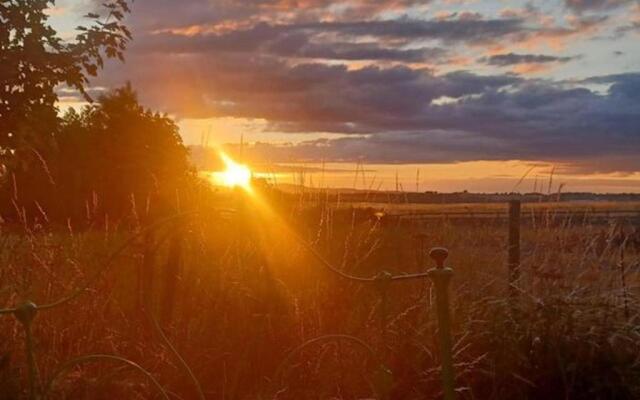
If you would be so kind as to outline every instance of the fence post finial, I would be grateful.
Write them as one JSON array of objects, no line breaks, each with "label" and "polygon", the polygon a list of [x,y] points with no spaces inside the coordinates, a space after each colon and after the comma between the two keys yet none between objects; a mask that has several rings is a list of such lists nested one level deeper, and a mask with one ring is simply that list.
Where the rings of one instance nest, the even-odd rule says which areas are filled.
[{"label": "fence post finial", "polygon": [[430,250],[429,256],[435,261],[437,269],[443,269],[444,267],[444,262],[447,258],[449,254],[448,250],[446,248],[440,247],[435,247]]}]

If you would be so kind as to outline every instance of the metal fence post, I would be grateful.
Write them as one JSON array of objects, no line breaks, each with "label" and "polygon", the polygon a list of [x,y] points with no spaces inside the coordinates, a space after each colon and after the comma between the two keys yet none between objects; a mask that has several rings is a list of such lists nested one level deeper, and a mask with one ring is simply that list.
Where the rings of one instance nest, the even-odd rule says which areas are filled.
[{"label": "metal fence post", "polygon": [[520,276],[520,230],[521,204],[520,200],[513,200],[509,202],[509,226],[508,249],[508,272],[509,294],[512,298],[518,295],[517,287]]},{"label": "metal fence post", "polygon": [[448,256],[448,250],[444,248],[432,248],[429,255],[436,262],[436,268],[429,270],[429,276],[433,282],[436,290],[436,308],[438,324],[438,336],[440,348],[443,391],[445,400],[455,400],[453,362],[452,355],[452,344],[450,324],[448,292],[448,287],[454,271],[450,268],[444,268],[444,262]]},{"label": "metal fence post", "polygon": [[32,323],[37,313],[38,309],[36,305],[32,302],[28,301],[15,308],[14,315],[16,318],[23,326],[25,334],[25,349],[27,361],[29,385],[29,400],[35,400],[39,398],[38,391],[38,373],[35,358],[32,331]]},{"label": "metal fence post", "polygon": [[[387,346],[388,334],[388,305],[389,307],[388,291],[389,287],[392,282],[392,274],[386,271],[382,271],[375,277],[375,284],[380,296],[379,314],[380,324],[380,343],[378,355],[383,362],[388,362],[389,358],[389,350]],[[378,373],[376,380],[376,388],[381,400],[386,400],[390,398],[390,391],[392,383],[392,377],[385,368],[381,368]]]}]

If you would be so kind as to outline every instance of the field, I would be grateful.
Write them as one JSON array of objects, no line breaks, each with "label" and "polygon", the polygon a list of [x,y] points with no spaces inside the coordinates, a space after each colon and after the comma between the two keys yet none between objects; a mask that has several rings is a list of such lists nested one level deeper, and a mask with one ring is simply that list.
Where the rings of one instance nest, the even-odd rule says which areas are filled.
[{"label": "field", "polygon": [[[426,204],[404,203],[389,203],[355,202],[344,206],[350,206],[360,208],[378,208],[383,209],[389,213],[400,213],[404,212],[415,213],[426,213],[430,212],[437,213],[465,213],[476,214],[485,212],[490,213],[503,212],[506,210],[507,204],[503,202],[481,203]],[[610,212],[614,213],[625,212],[640,212],[640,202],[586,201],[569,201],[565,202],[541,202],[523,203],[522,210],[525,214],[533,212],[564,212],[568,211],[577,213],[581,212],[602,213]]]},{"label": "field", "polygon": [[[382,284],[352,281],[335,272],[366,278],[423,272],[434,265],[425,253],[433,246],[445,246],[451,254],[446,263],[455,272],[449,289],[456,395],[464,399],[570,398],[575,399],[631,399],[640,397],[640,330],[638,322],[638,275],[640,243],[637,220],[554,217],[521,224],[521,276],[510,289],[506,262],[508,226],[505,220],[480,218],[386,219],[363,217],[357,209],[304,202],[276,205],[246,196],[155,222],[152,230],[140,220],[135,228],[122,224],[80,231],[43,226],[28,230],[6,227],[0,245],[3,304],[8,307],[29,299],[42,306],[88,285],[62,306],[39,311],[32,324],[36,390],[52,399],[162,398],[155,381],[169,398],[247,399],[360,398],[416,399],[443,397],[434,287],[428,278]],[[0,399],[27,398],[29,370],[24,347],[25,329],[12,315],[3,315],[0,321]],[[419,205],[384,205],[385,212],[495,212],[507,210],[505,204]],[[637,209],[637,204],[593,203],[584,207],[607,211]],[[552,209],[575,210],[584,205],[559,203]],[[66,361],[92,354],[102,355],[79,359],[67,369],[60,370]],[[527,217],[530,205],[523,205],[523,222]],[[123,357],[136,364],[127,364],[112,356]]]}]

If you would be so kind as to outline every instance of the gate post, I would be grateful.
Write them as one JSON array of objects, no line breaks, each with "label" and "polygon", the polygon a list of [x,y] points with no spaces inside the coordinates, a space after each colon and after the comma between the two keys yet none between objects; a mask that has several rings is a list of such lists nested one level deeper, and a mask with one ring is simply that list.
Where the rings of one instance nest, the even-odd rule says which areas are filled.
[{"label": "gate post", "polygon": [[444,262],[448,256],[448,250],[444,248],[440,248],[436,247],[431,249],[429,256],[436,262],[436,268],[428,270],[429,276],[434,284],[436,292],[436,306],[438,325],[438,336],[440,348],[441,362],[441,368],[444,398],[446,400],[455,400],[453,363],[452,354],[452,344],[450,326],[448,291],[448,287],[453,273],[453,269],[444,267]]}]

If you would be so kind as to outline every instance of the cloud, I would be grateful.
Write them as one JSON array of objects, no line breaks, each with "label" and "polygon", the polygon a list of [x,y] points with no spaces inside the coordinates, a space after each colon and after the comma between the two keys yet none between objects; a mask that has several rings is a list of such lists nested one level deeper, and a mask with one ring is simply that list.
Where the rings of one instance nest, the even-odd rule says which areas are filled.
[{"label": "cloud", "polygon": [[173,54],[213,54],[223,52],[259,52],[264,55],[269,55],[288,58],[298,58],[340,60],[383,60],[392,61],[415,62],[442,60],[448,52],[444,48],[436,47],[400,48],[385,46],[373,41],[362,42],[332,41],[314,41],[314,35],[307,32],[292,30],[280,29],[264,24],[258,24],[250,29],[220,34],[205,34],[199,33],[187,35],[171,33],[159,33],[147,35],[138,38],[138,42],[133,45],[133,52]]},{"label": "cloud", "polygon": [[616,28],[615,32],[617,37],[620,37],[625,35],[628,33],[640,33],[640,18],[637,19],[639,20],[632,21],[626,25]]},{"label": "cloud", "polygon": [[609,10],[627,5],[635,3],[634,0],[565,0],[565,6],[570,9],[577,12],[594,11],[598,11]]},{"label": "cloud", "polygon": [[[533,6],[484,14],[463,9],[433,18],[417,11],[425,2],[405,0],[354,0],[338,3],[327,0],[267,0],[227,1],[187,0],[180,2],[157,0],[150,2],[136,2],[133,17],[135,39],[125,65],[112,65],[93,83],[110,88],[130,80],[146,104],[181,118],[233,117],[264,120],[268,130],[284,133],[338,133],[340,137],[283,145],[259,144],[252,150],[274,160],[356,161],[402,163],[521,159],[571,163],[575,168],[628,171],[640,169],[637,155],[640,151],[640,86],[637,73],[603,75],[585,79],[555,79],[549,75],[534,79],[504,71],[529,72],[569,62],[579,57],[563,54],[537,54],[532,48],[539,45],[566,46],[613,27],[618,19],[606,12],[618,6],[611,1],[566,1],[566,7],[574,12],[557,18]],[[589,89],[593,85],[609,85],[606,94]],[[588,58],[577,72],[584,74]],[[449,72],[463,65],[466,70]]]},{"label": "cloud", "polygon": [[640,34],[640,1],[632,8],[628,14],[628,20],[626,24],[617,28],[616,33],[620,36],[630,32],[633,33]]},{"label": "cloud", "polygon": [[152,1],[138,1],[133,3],[133,14],[132,23],[140,31],[149,31],[165,29],[169,27],[176,28],[184,28],[202,25],[213,25],[230,21],[251,24],[267,21],[281,23],[294,23],[330,20],[334,21],[341,20],[366,19],[374,18],[385,12],[400,12],[417,7],[426,7],[432,0],[349,0],[338,3],[331,0],[247,0],[237,1],[215,0],[154,0]]},{"label": "cloud", "polygon": [[[132,48],[133,52],[172,54],[217,54],[221,52],[248,53],[245,57],[253,57],[259,54],[294,59],[319,59],[339,61],[391,61],[409,63],[425,62],[432,65],[458,59],[464,48],[507,46],[514,43],[531,46],[547,43],[557,48],[581,36],[593,34],[607,22],[607,16],[572,17],[568,19],[568,25],[540,25],[522,17],[487,18],[475,13],[455,13],[446,17],[426,20],[405,18],[374,20],[324,21],[285,23],[264,22],[230,22],[213,24],[193,25],[183,28],[166,27],[138,34]],[[540,65],[544,60],[542,56],[533,61]]]},{"label": "cloud", "polygon": [[[522,78],[508,74],[480,75],[464,71],[436,75],[432,70],[399,66],[384,68],[375,65],[351,70],[345,66],[310,63],[291,65],[273,58],[255,58],[249,62],[240,63],[237,58],[219,58],[201,55],[190,57],[156,55],[145,59],[151,64],[163,67],[144,71],[133,70],[125,75],[140,91],[146,103],[183,117],[198,118],[222,117],[259,118],[268,121],[268,129],[279,132],[331,132],[355,135],[351,137],[305,143],[285,149],[290,158],[387,162],[426,162],[482,159],[487,160],[521,159],[526,160],[564,160],[568,162],[611,157],[628,160],[628,164],[612,163],[617,169],[640,169],[640,161],[636,161],[640,146],[640,73],[633,73],[592,77],[571,85],[565,82]],[[582,85],[610,84],[607,94],[599,94]],[[441,97],[453,100],[439,103]]]},{"label": "cloud", "polygon": [[[378,41],[391,40],[396,47],[399,40],[406,45],[414,40],[439,40],[446,43],[458,42],[471,43],[493,40],[505,36],[535,32],[524,25],[524,21],[520,19],[471,19],[427,20],[395,19],[342,22],[319,22],[281,25],[262,22],[249,27],[235,29],[221,33],[209,33],[191,29],[184,33],[163,31],[159,33],[145,34],[136,39],[140,42],[137,49],[171,52],[217,51],[222,50],[251,51],[270,41],[279,41],[278,49],[290,51],[296,46],[301,47],[312,42],[312,38],[333,34],[340,35],[344,38],[367,38],[376,37]],[[353,41],[351,45],[357,45],[359,41]],[[332,44],[329,40],[323,44]]]},{"label": "cloud", "polygon": [[346,35],[361,36],[373,36],[381,38],[398,39],[437,39],[446,42],[481,42],[516,33],[526,32],[528,30],[522,19],[514,18],[482,19],[468,19],[463,17],[455,19],[420,20],[404,19],[322,23],[298,25],[302,28],[341,33]]},{"label": "cloud", "polygon": [[558,63],[565,63],[578,58],[576,57],[562,57],[538,54],[523,54],[510,53],[506,54],[499,54],[481,58],[479,61],[489,65],[500,66],[510,66],[520,64],[535,64]]},{"label": "cloud", "polygon": [[304,34],[287,36],[270,44],[266,51],[271,54],[286,57],[337,60],[380,60],[414,62],[418,62],[442,60],[448,53],[445,49],[438,47],[423,47],[406,49],[383,46],[375,42],[336,42],[314,43]]}]

